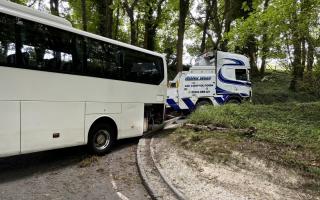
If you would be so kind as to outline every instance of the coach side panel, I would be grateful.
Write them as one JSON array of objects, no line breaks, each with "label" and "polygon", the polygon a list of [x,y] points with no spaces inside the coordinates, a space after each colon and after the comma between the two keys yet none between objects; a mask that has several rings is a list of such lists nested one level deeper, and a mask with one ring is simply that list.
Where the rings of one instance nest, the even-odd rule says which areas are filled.
[{"label": "coach side panel", "polygon": [[20,102],[18,101],[0,101],[0,122],[1,126],[0,131],[0,157],[5,156],[15,155],[20,153]]}]

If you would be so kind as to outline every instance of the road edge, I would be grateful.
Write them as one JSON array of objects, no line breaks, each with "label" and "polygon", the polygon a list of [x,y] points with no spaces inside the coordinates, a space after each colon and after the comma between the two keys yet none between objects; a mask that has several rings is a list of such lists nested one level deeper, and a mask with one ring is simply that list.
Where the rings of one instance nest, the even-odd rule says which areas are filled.
[{"label": "road edge", "polygon": [[179,200],[187,200],[187,199],[183,193],[174,186],[164,173],[160,166],[160,162],[159,164],[157,160],[156,161],[154,149],[153,147],[154,139],[152,136],[150,143],[150,151],[152,160],[154,164],[162,179],[169,187]]},{"label": "road edge", "polygon": [[148,182],[147,176],[143,168],[142,163],[142,156],[141,154],[142,150],[145,146],[145,144],[144,145],[142,144],[143,142],[145,143],[145,138],[141,138],[139,141],[137,146],[136,159],[137,162],[136,162],[139,174],[142,181],[142,183],[146,189],[149,194],[151,198],[151,199],[155,200],[157,199],[155,193],[151,188],[152,188]]}]

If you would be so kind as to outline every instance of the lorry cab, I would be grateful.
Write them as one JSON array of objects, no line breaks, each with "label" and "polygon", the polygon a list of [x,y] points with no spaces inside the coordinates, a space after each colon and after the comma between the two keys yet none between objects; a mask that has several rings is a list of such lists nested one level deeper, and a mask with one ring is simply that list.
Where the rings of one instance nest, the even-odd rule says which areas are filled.
[{"label": "lorry cab", "polygon": [[249,73],[250,67],[248,58],[242,55],[219,51],[204,54],[196,58],[194,64],[189,70],[180,72],[176,75],[175,79],[169,82],[169,87],[167,93],[167,107],[176,111],[191,111],[200,106],[208,104],[217,105],[221,105],[227,103],[239,103],[251,97],[251,85]]}]

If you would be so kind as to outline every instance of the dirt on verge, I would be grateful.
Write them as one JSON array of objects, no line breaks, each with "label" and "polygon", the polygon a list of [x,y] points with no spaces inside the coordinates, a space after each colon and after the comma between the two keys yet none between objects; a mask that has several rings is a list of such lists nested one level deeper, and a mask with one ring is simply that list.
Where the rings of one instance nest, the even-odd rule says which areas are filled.
[{"label": "dirt on verge", "polygon": [[190,199],[270,199],[295,199],[299,200],[312,199],[319,200],[320,196],[315,196],[296,189],[300,185],[304,183],[304,178],[292,171],[276,165],[271,165],[263,160],[256,158],[247,157],[238,152],[233,152],[232,155],[236,160],[241,160],[240,167],[238,163],[234,163],[230,161],[226,163],[209,163],[201,156],[195,153],[178,147],[170,142],[167,137],[159,137],[154,139],[154,146],[157,160],[160,164],[164,173],[175,186]]}]

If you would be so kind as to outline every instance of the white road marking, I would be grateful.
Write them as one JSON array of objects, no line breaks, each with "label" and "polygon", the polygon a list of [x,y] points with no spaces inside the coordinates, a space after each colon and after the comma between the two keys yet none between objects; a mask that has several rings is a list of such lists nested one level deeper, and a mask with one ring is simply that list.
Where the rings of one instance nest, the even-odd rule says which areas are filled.
[{"label": "white road marking", "polygon": [[130,200],[128,198],[121,193],[119,192],[117,192],[117,195],[123,200]]},{"label": "white road marking", "polygon": [[114,190],[118,191],[118,189],[114,180],[112,178],[111,180],[112,186]]},{"label": "white road marking", "polygon": [[119,193],[118,188],[114,179],[112,173],[110,173],[111,183],[113,188],[116,192],[119,198],[123,200],[129,200],[129,198],[128,198],[120,192]]}]

